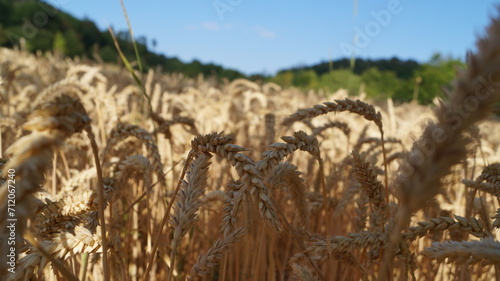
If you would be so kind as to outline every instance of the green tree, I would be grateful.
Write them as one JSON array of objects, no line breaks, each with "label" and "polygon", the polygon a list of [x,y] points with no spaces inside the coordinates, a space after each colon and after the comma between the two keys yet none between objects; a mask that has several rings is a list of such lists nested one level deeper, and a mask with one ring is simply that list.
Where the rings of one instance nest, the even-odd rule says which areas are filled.
[{"label": "green tree", "polygon": [[54,37],[53,45],[53,49],[55,53],[58,53],[62,55],[65,55],[67,51],[66,48],[66,41],[63,34],[61,32],[57,32]]},{"label": "green tree", "polygon": [[305,71],[300,71],[294,74],[293,78],[292,83],[294,86],[306,89],[314,89],[318,87],[318,77],[316,73],[312,70],[303,70]]},{"label": "green tree", "polygon": [[278,84],[282,86],[283,87],[288,87],[292,85],[294,78],[294,73],[291,71],[286,71],[284,72],[279,72],[277,75],[270,79],[270,81]]},{"label": "green tree", "polygon": [[3,25],[7,25],[9,22],[10,16],[12,12],[12,7],[7,1],[1,0],[0,3],[0,26]]},{"label": "green tree", "polygon": [[109,45],[105,45],[104,47],[100,48],[99,54],[103,61],[106,62],[115,62],[117,61],[117,57],[118,55],[115,49]]},{"label": "green tree", "polygon": [[38,50],[45,51],[51,50],[53,46],[53,38],[54,34],[47,30],[43,29],[38,29],[34,37],[30,38],[27,38],[27,49],[33,52]]},{"label": "green tree", "polygon": [[404,84],[395,96],[396,99],[403,101],[408,101],[412,100],[415,90],[418,89],[417,94],[418,102],[424,104],[430,104],[435,97],[445,97],[441,87],[450,87],[452,82],[456,76],[457,69],[465,67],[464,63],[459,60],[450,58],[445,58],[441,55],[437,53],[432,56],[428,63],[421,65],[414,73],[413,77]]},{"label": "green tree", "polygon": [[66,45],[67,55],[72,57],[76,56],[81,55],[84,53],[85,48],[83,44],[80,39],[79,35],[73,30],[69,30],[69,31],[65,33],[64,38],[66,42]]},{"label": "green tree", "polygon": [[341,88],[347,90],[351,94],[359,94],[359,88],[361,84],[361,77],[353,73],[347,69],[341,69],[339,70],[335,70],[328,73],[322,75],[319,80],[319,87],[325,88],[329,91],[336,91]]},{"label": "green tree", "polygon": [[184,73],[188,76],[192,77],[196,77],[198,74],[202,72],[202,65],[200,61],[195,59],[191,63],[187,64],[184,70]]},{"label": "green tree", "polygon": [[389,98],[401,87],[402,81],[398,79],[394,72],[390,71],[381,71],[374,67],[372,67],[363,72],[361,76],[363,83],[365,83],[367,96],[376,99],[385,99]]}]

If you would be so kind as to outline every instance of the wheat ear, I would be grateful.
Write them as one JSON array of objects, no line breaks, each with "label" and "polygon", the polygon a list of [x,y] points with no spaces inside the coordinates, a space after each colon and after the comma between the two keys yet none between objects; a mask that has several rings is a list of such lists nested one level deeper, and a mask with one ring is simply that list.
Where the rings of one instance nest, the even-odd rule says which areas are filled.
[{"label": "wheat ear", "polygon": [[269,192],[262,179],[262,175],[257,168],[253,160],[248,156],[239,152],[247,149],[230,143],[233,137],[224,136],[220,133],[214,133],[208,135],[196,137],[192,142],[192,150],[195,151],[213,153],[228,160],[235,169],[240,177],[241,182],[244,183],[243,190],[240,190],[235,198],[234,204],[240,204],[244,193],[248,190],[253,197],[254,201],[257,202],[261,217],[275,229],[281,232],[281,225],[273,204],[269,196]]},{"label": "wheat ear", "polygon": [[[17,140],[6,152],[12,157],[2,170],[4,178],[9,170],[15,171],[16,183],[16,197],[17,203],[15,215],[17,220],[16,234],[19,240],[25,228],[28,220],[32,215],[37,204],[33,195],[44,181],[44,173],[51,164],[53,151],[62,145],[63,141],[75,133],[81,131],[89,124],[90,120],[84,108],[78,99],[64,95],[58,97],[30,115],[29,120],[23,127],[28,130],[32,130],[31,134]],[[0,190],[1,213],[0,218],[2,222],[1,236],[6,237],[7,209],[7,197],[8,185],[4,184]],[[1,258],[0,274],[4,273],[5,265],[4,258]],[[3,243],[1,249],[8,244]]]},{"label": "wheat ear", "polygon": [[[478,41],[478,54],[471,54],[468,58],[468,68],[458,74],[453,93],[447,103],[442,102],[440,106],[435,112],[437,123],[430,123],[424,130],[419,140],[414,143],[403,164],[396,179],[399,200],[401,207],[398,213],[396,227],[390,240],[390,248],[394,246],[399,239],[397,236],[409,220],[412,213],[423,207],[428,200],[437,194],[441,185],[441,179],[450,172],[451,167],[457,164],[466,157],[466,145],[468,141],[463,137],[463,133],[478,121],[486,117],[492,111],[492,106],[500,97],[500,90],[496,81],[500,81],[500,20],[498,17],[492,21],[487,31],[487,37]],[[387,273],[390,257],[386,255],[379,280],[384,280]],[[391,250],[386,253],[390,255]]]},{"label": "wheat ear", "polygon": [[496,182],[495,184],[487,182],[480,182],[476,180],[462,180],[462,183],[467,187],[477,189],[488,193],[494,196],[499,197],[500,197],[500,182]]},{"label": "wheat ear", "polygon": [[309,223],[309,212],[306,199],[306,194],[307,188],[305,184],[305,180],[301,177],[301,173],[296,166],[288,162],[283,162],[274,167],[267,178],[267,182],[268,181],[271,188],[275,188],[288,187],[289,191],[291,195],[291,199],[293,203],[296,207],[296,211],[298,215],[301,227],[307,227]]},{"label": "wheat ear", "polygon": [[193,160],[187,173],[187,180],[182,182],[182,186],[177,196],[177,202],[173,207],[173,213],[170,218],[170,222],[173,228],[173,236],[171,244],[172,249],[170,257],[171,261],[171,266],[167,280],[171,280],[173,269],[175,266],[175,259],[177,248],[182,238],[187,232],[198,218],[197,213],[201,205],[200,198],[204,193],[206,188],[207,177],[210,155],[202,154]]},{"label": "wheat ear", "polygon": [[484,227],[482,222],[474,218],[468,219],[455,215],[455,219],[447,217],[434,218],[427,222],[417,222],[418,226],[410,227],[407,231],[402,234],[402,238],[406,240],[414,240],[417,238],[436,231],[450,230],[458,230],[466,232],[480,238],[488,236],[487,234],[483,229]]},{"label": "wheat ear", "polygon": [[224,253],[228,251],[230,246],[240,237],[245,233],[245,229],[239,228],[229,234],[220,239],[218,239],[208,251],[204,254],[199,256],[196,263],[192,267],[188,280],[199,280],[203,276],[207,275],[210,271],[212,269],[218,264]]},{"label": "wheat ear", "polygon": [[270,149],[262,153],[263,158],[256,163],[258,170],[265,173],[269,172],[272,168],[279,164],[285,157],[289,155],[293,152],[297,150],[302,150],[308,152],[316,158],[320,160],[320,152],[318,140],[314,137],[309,135],[302,131],[297,131],[299,132],[294,132],[293,136],[284,136],[280,138],[286,143],[275,143],[268,146]]},{"label": "wheat ear", "polygon": [[344,134],[347,138],[349,141],[351,130],[348,124],[344,122],[334,121],[330,121],[322,126],[314,128],[312,134],[313,136],[320,135],[325,130],[331,128],[336,128],[343,132]]},{"label": "wheat ear", "polygon": [[135,125],[124,123],[118,123],[116,127],[111,131],[109,139],[103,153],[102,152],[103,158],[108,155],[113,146],[114,146],[121,140],[131,135],[142,141],[146,147],[151,164],[160,182],[164,187],[165,183],[165,177],[163,171],[163,165],[161,161],[161,157],[159,153],[158,148],[153,138],[150,133],[143,129]]},{"label": "wheat ear", "polygon": [[440,262],[441,262],[448,258],[448,262],[473,264],[482,261],[483,265],[488,264],[496,264],[500,263],[500,243],[490,238],[485,238],[479,241],[464,242],[450,241],[446,241],[442,243],[433,243],[432,246],[426,249],[423,254]]},{"label": "wheat ear", "polygon": [[357,181],[361,184],[362,190],[366,193],[374,207],[382,212],[382,214],[386,213],[387,207],[387,203],[385,199],[384,192],[384,188],[381,182],[377,180],[377,177],[375,173],[371,164],[367,162],[365,153],[360,154],[356,151],[353,151],[352,154],[354,161],[352,171]]},{"label": "wheat ear", "polygon": [[170,130],[170,127],[175,124],[181,124],[186,125],[190,127],[190,132],[195,135],[199,134],[195,125],[194,120],[194,119],[186,117],[179,116],[175,116],[172,120],[166,120],[158,114],[154,113],[150,113],[153,120],[157,122],[159,126],[153,133],[154,134],[158,133],[162,133],[164,134],[166,138],[170,139],[172,136],[172,134]]},{"label": "wheat ear", "polygon": [[381,137],[381,143],[384,161],[385,181],[385,193],[386,201],[389,202],[388,181],[388,171],[384,141],[384,133],[381,113],[376,111],[374,107],[371,105],[359,100],[354,101],[347,98],[343,100],[335,100],[335,102],[325,102],[324,105],[317,105],[312,108],[298,111],[283,121],[282,125],[288,126],[297,121],[314,117],[331,112],[340,112],[347,111],[361,116],[367,120],[372,121],[378,126]]},{"label": "wheat ear", "polygon": [[319,281],[320,279],[312,273],[310,269],[306,267],[296,263],[293,263],[291,266],[294,274],[299,281]]},{"label": "wheat ear", "polygon": [[289,263],[294,263],[298,262],[305,257],[308,256],[319,263],[326,261],[330,257],[329,253],[340,254],[340,257],[356,249],[368,248],[375,249],[379,249],[385,246],[388,240],[387,235],[381,232],[374,231],[370,232],[364,231],[357,233],[351,233],[346,236],[332,236],[315,238],[309,247],[304,251],[292,257]]}]

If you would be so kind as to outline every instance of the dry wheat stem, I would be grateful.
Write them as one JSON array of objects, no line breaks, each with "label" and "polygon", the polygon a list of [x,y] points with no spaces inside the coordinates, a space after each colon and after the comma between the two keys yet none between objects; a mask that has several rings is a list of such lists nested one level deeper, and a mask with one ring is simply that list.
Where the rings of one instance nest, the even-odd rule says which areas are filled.
[{"label": "dry wheat stem", "polygon": [[273,113],[269,113],[265,115],[265,134],[264,143],[266,146],[270,144],[274,143],[274,141],[276,133],[276,117]]},{"label": "dry wheat stem", "polygon": [[147,267],[145,273],[145,280],[148,280],[152,267],[155,256],[159,245],[162,232],[163,228],[167,222],[170,215],[170,211],[179,190],[187,169],[193,157],[193,151],[190,151],[188,155],[182,171],[177,185],[170,200],[162,220],[159,225],[158,231],[154,240],[154,245],[153,243],[152,251],[148,260]]},{"label": "dry wheat stem", "polygon": [[484,168],[481,174],[481,175],[478,176],[477,181],[481,182],[485,181],[492,184],[497,184],[495,183],[500,182],[500,163],[493,163]]},{"label": "dry wheat stem", "polygon": [[95,163],[97,176],[98,200],[98,204],[99,210],[98,214],[101,227],[101,237],[105,243],[102,243],[103,253],[102,261],[103,263],[104,280],[109,281],[110,277],[108,257],[108,251],[106,231],[106,223],[104,211],[105,209],[105,204],[104,187],[101,166],[98,153],[98,149],[94,134],[90,125],[85,128],[85,130],[90,141]]}]

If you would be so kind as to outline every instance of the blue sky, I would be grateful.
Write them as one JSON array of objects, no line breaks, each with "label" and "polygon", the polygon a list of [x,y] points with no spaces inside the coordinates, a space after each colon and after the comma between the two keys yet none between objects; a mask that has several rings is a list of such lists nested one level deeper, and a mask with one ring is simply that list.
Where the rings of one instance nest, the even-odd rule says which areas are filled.
[{"label": "blue sky", "polygon": [[[474,50],[476,37],[483,34],[491,16],[497,14],[495,7],[500,1],[406,0],[339,0],[335,1],[273,0],[124,0],[135,36],[146,36],[149,40],[156,39],[158,45],[153,50],[168,56],[175,56],[186,62],[197,59],[203,62],[211,62],[241,71],[247,74],[256,73],[274,74],[278,70],[289,67],[314,64],[331,58],[336,59],[354,54],[358,57],[376,59],[396,56],[402,59],[414,59],[420,62],[426,62],[434,52],[439,52],[446,56],[463,59],[467,50]],[[79,18],[88,18],[96,22],[100,29],[105,29],[110,24],[116,31],[128,29],[119,0],[47,0],[51,4]]]}]

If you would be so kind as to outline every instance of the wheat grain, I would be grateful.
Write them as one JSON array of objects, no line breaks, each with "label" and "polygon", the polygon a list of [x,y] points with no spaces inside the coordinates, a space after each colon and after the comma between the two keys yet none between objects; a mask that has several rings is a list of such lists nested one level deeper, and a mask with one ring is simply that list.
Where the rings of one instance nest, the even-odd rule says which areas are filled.
[{"label": "wheat grain", "polygon": [[243,194],[248,190],[257,203],[262,218],[266,220],[274,229],[281,230],[279,219],[274,209],[274,205],[269,197],[268,189],[262,180],[262,177],[255,164],[251,158],[239,152],[247,149],[231,144],[232,137],[223,137],[222,134],[213,133],[209,135],[197,137],[192,142],[192,148],[196,151],[214,153],[228,160],[238,173],[241,178],[241,182],[245,184],[242,189],[234,199],[234,204],[238,204],[242,199]]},{"label": "wheat grain", "polygon": [[151,164],[161,184],[165,186],[165,177],[163,171],[163,165],[161,161],[161,157],[158,151],[157,145],[155,144],[154,140],[151,135],[145,130],[137,126],[129,124],[123,123],[119,123],[112,131],[110,134],[110,138],[102,154],[104,156],[103,159],[109,154],[113,146],[114,146],[121,140],[131,135],[142,141],[146,148],[148,152],[150,158]]},{"label": "wheat grain", "polygon": [[300,226],[307,226],[309,223],[309,211],[307,207],[306,194],[307,188],[304,180],[301,176],[301,172],[298,171],[296,166],[288,162],[284,162],[277,165],[273,169],[268,176],[267,179],[271,188],[277,188],[288,187],[289,191],[291,194],[291,199],[297,209],[296,209],[300,222]]},{"label": "wheat grain", "polygon": [[448,262],[473,264],[482,261],[483,265],[488,264],[498,264],[500,261],[500,243],[490,238],[485,238],[479,241],[462,242],[452,241],[446,241],[442,243],[433,243],[432,246],[426,249],[423,254],[440,262],[441,262],[448,258]]},{"label": "wheat grain", "polygon": [[218,263],[222,257],[222,256],[235,241],[245,233],[244,229],[239,228],[234,231],[223,238],[217,240],[214,244],[206,253],[199,256],[197,262],[193,266],[190,273],[188,280],[199,280],[201,276],[207,275]]},{"label": "wheat grain", "polygon": [[291,265],[295,276],[296,276],[298,280],[303,281],[319,281],[319,279],[313,274],[309,268],[300,265],[296,263],[294,263]]}]

